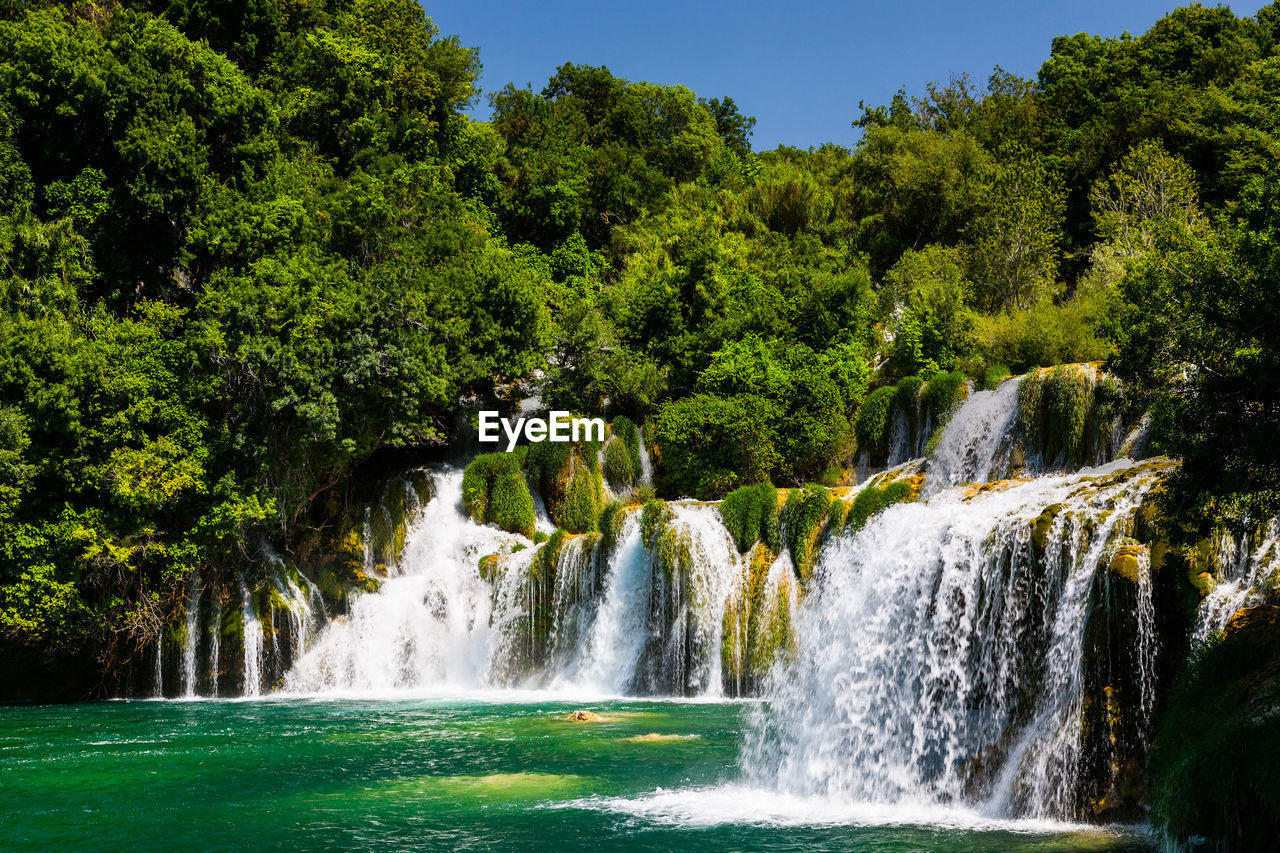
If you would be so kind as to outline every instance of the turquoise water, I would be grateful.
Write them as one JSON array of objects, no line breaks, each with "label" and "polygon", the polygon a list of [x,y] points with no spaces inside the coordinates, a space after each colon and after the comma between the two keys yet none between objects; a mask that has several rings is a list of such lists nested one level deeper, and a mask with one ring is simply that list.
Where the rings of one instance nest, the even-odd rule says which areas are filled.
[{"label": "turquoise water", "polygon": [[1047,825],[985,823],[965,813],[914,813],[783,797],[741,786],[737,762],[744,707],[738,704],[619,701],[587,705],[604,719],[580,724],[563,719],[579,705],[533,698],[523,702],[446,699],[130,702],[0,709],[0,848],[32,849],[519,850],[763,850],[974,851],[1151,850],[1139,835]]}]

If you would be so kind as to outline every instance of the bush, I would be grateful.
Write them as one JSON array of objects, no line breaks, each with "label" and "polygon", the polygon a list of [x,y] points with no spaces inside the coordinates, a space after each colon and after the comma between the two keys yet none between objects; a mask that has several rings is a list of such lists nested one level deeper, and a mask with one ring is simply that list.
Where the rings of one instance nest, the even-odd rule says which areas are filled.
[{"label": "bush", "polygon": [[463,479],[463,499],[465,507],[473,519],[479,523],[492,523],[508,531],[531,537],[534,532],[535,518],[534,503],[520,466],[518,456],[504,452],[478,455],[465,469]]},{"label": "bush", "polygon": [[660,452],[660,479],[668,493],[694,496],[703,499],[716,499],[742,484],[766,481],[779,461],[773,425],[777,408],[767,400],[750,394],[724,398],[706,394],[698,394],[691,397],[667,403],[656,418],[653,438]]},{"label": "bush", "polygon": [[1029,309],[978,317],[974,324],[972,346],[988,363],[1008,365],[1018,372],[1057,364],[1099,361],[1108,358],[1113,347],[1099,335],[1099,329],[1106,319],[1105,307],[1098,299],[1090,297],[1073,300],[1060,305],[1046,300]]},{"label": "bush", "polygon": [[768,482],[752,486],[740,487],[726,496],[719,506],[719,512],[740,553],[745,553],[758,541],[763,541],[776,552],[779,544],[779,511],[777,490]]},{"label": "bush", "polygon": [[822,526],[828,518],[832,498],[828,489],[816,484],[808,484],[802,489],[794,489],[789,493],[784,512],[787,544],[791,551],[793,562],[801,577],[807,577],[813,554],[813,547]]},{"label": "bush", "polygon": [[886,386],[875,390],[866,396],[858,408],[855,420],[855,431],[859,451],[879,455],[886,454],[891,410],[896,393],[896,387]]},{"label": "bush", "polygon": [[633,485],[637,479],[638,471],[638,462],[633,460],[632,455],[622,439],[615,435],[611,437],[605,447],[604,456],[604,476],[611,486],[620,489]]},{"label": "bush", "polygon": [[1275,663],[1280,657],[1279,608],[1264,606],[1247,611],[1238,631],[1200,651],[1174,687],[1155,738],[1152,758],[1151,816],[1156,823],[1181,840],[1201,835],[1215,847],[1236,850],[1269,850],[1280,835],[1280,786],[1276,783],[1280,750],[1280,680]]}]

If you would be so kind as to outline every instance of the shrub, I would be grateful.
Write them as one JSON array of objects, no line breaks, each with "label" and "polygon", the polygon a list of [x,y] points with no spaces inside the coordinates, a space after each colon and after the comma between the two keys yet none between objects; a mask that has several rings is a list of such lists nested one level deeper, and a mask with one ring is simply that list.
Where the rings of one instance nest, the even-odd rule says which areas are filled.
[{"label": "shrub", "polygon": [[637,479],[638,469],[638,461],[633,461],[632,455],[622,439],[615,435],[609,439],[604,451],[604,476],[609,483],[616,488],[623,488],[633,485]]},{"label": "shrub", "polygon": [[896,394],[896,387],[886,386],[872,392],[865,397],[858,408],[855,420],[855,433],[860,451],[882,455],[887,452],[888,431],[892,404]]},{"label": "shrub", "polygon": [[778,549],[779,517],[778,497],[777,490],[768,482],[750,486],[741,487],[730,493],[720,504],[719,512],[740,553],[746,553],[756,541],[764,541],[773,551]]},{"label": "shrub", "polygon": [[718,498],[740,485],[765,481],[779,460],[773,425],[777,408],[767,400],[749,394],[725,398],[706,394],[698,394],[691,397],[667,403],[656,418],[653,438],[660,451],[660,477],[668,492],[706,499]]},{"label": "shrub", "polygon": [[807,577],[809,567],[812,561],[814,544],[822,526],[828,518],[832,498],[828,489],[816,484],[810,484],[801,489],[792,489],[784,508],[787,543],[791,551],[793,562],[802,577]]},{"label": "shrub", "polygon": [[533,499],[520,467],[518,456],[506,453],[492,453],[479,455],[465,469],[463,479],[463,495],[464,505],[473,519],[479,523],[492,523],[508,531],[528,536],[534,534],[535,516]]}]

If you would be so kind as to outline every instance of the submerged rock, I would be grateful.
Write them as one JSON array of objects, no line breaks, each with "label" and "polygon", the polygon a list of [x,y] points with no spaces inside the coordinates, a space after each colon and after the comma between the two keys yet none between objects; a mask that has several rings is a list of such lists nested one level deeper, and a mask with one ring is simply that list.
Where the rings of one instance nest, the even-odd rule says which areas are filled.
[{"label": "submerged rock", "polygon": [[604,718],[594,712],[584,709],[579,709],[570,713],[565,719],[572,722],[601,722]]}]

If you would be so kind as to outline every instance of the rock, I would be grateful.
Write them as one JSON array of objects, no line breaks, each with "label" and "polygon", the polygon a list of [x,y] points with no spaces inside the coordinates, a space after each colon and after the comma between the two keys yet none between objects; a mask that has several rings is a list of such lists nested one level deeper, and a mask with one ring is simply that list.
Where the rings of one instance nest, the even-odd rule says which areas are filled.
[{"label": "rock", "polygon": [[1143,568],[1143,564],[1148,555],[1147,547],[1140,545],[1126,545],[1118,549],[1112,556],[1108,566],[1110,572],[1132,583],[1136,583],[1140,580]]},{"label": "rock", "polygon": [[591,711],[583,709],[572,711],[566,718],[568,721],[577,722],[600,722],[603,718]]},{"label": "rock", "polygon": [[1061,503],[1057,503],[1046,508],[1034,521],[1032,525],[1032,542],[1037,553],[1043,556],[1047,547],[1049,535],[1053,528],[1056,517],[1066,506]]},{"label": "rock", "polygon": [[1240,634],[1247,634],[1251,637],[1270,637],[1280,633],[1280,606],[1265,604],[1252,607],[1243,608],[1236,612],[1227,623],[1224,634],[1228,638]]}]

